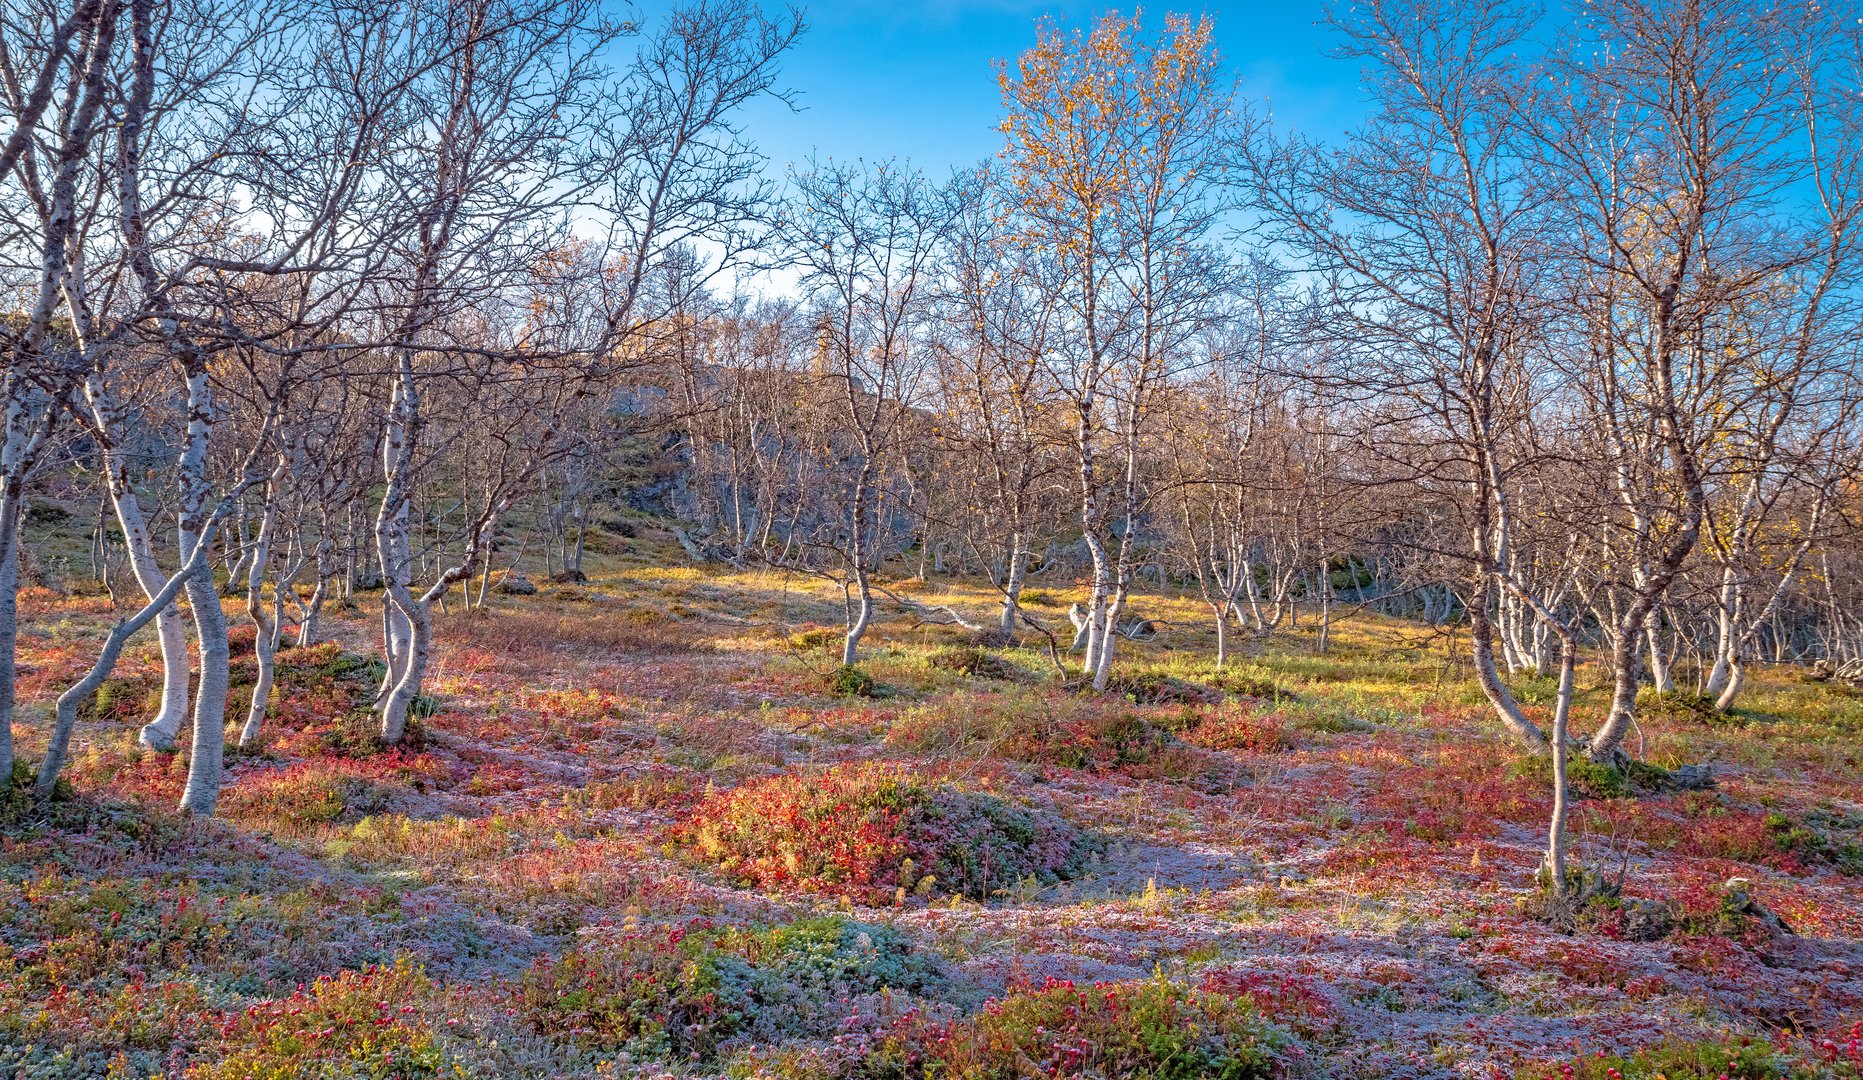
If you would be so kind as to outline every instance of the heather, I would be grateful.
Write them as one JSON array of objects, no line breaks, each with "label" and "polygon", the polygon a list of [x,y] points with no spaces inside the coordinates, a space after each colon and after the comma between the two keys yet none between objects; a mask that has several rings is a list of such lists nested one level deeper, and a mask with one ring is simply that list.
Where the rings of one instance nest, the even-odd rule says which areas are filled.
[{"label": "heather", "polygon": [[[1218,673],[1193,631],[1127,648],[1128,671],[1174,691],[1097,694],[1060,682],[1026,649],[985,646],[1021,675],[943,660],[972,650],[958,630],[887,619],[865,667],[885,696],[837,695],[781,630],[837,600],[770,573],[647,574],[616,557],[569,597],[513,597],[440,620],[433,708],[411,743],[388,749],[357,735],[352,720],[373,679],[348,642],[368,629],[366,611],[335,611],[326,645],[281,651],[268,738],[232,758],[223,811],[209,820],[174,813],[186,759],[137,746],[133,708],[87,712],[64,784],[42,800],[17,776],[0,833],[0,1075],[44,1077],[960,1076],[1759,1077],[1790,1079],[1855,1076],[1863,1005],[1863,811],[1855,803],[1863,698],[1785,667],[1759,672],[1734,723],[1648,715],[1640,771],[1573,770],[1573,878],[1555,897],[1540,866],[1551,793],[1546,763],[1486,727],[1478,691],[1453,667],[1453,643],[1417,648],[1404,621],[1366,614],[1336,625],[1323,653],[1305,633],[1281,633]],[[55,670],[102,613],[82,594],[39,596],[22,643],[36,669]],[[675,602],[689,605],[680,638],[644,638],[631,630]],[[914,595],[981,606],[978,585],[947,577]],[[1660,771],[1713,760],[1712,787],[1674,788]],[[15,728],[29,755],[34,744],[50,678]],[[1600,709],[1609,686],[1587,665],[1578,708]],[[139,644],[121,676],[136,681],[160,659]],[[1148,610],[1188,613],[1188,603],[1152,593]],[[585,626],[567,651],[549,634]]]},{"label": "heather", "polygon": [[708,801],[679,829],[676,842],[690,860],[714,867],[737,884],[775,890],[786,888],[883,903],[954,895],[982,901],[1021,885],[1042,886],[1085,875],[1099,849],[1095,839],[1053,815],[1017,806],[998,795],[933,780],[899,767],[854,765],[750,784]]}]

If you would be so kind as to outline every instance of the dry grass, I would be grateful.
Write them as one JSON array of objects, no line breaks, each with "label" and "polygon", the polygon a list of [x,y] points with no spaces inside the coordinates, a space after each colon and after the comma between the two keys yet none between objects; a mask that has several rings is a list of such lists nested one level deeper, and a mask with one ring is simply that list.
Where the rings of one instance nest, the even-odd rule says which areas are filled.
[{"label": "dry grass", "polygon": [[439,634],[447,643],[508,656],[538,651],[555,652],[673,655],[708,651],[706,628],[645,609],[586,608],[547,610],[524,607],[506,607],[449,618],[439,624]]}]

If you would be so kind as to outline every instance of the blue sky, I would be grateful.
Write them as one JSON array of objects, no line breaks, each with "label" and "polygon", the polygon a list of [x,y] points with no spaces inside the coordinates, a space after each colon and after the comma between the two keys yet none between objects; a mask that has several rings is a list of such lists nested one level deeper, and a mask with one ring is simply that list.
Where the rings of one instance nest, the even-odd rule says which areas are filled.
[{"label": "blue sky", "polygon": [[[1060,0],[922,0],[892,4],[879,0],[818,0],[805,6],[808,31],[785,64],[786,83],[800,93],[798,114],[765,103],[745,117],[746,126],[778,171],[815,153],[840,160],[906,158],[934,177],[996,152],[1000,98],[991,61],[1011,58],[1034,42],[1037,18],[1047,14],[1066,24],[1086,25],[1108,5]],[[1270,2],[1146,7],[1147,22],[1158,26],[1165,11],[1207,12],[1214,21],[1219,49],[1229,70],[1240,77],[1243,96],[1270,103],[1278,125],[1330,139],[1355,123],[1365,110],[1355,62],[1330,58],[1330,32],[1319,24],[1323,3]]]}]

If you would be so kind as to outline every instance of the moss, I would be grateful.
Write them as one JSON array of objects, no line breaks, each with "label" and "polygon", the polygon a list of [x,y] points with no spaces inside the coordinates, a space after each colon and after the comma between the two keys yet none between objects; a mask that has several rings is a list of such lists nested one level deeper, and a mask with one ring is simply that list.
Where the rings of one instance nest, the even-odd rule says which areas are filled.
[{"label": "moss", "polygon": [[835,695],[845,697],[864,697],[869,698],[881,696],[881,689],[878,683],[867,673],[851,665],[841,665],[828,673],[825,679],[827,689]]}]

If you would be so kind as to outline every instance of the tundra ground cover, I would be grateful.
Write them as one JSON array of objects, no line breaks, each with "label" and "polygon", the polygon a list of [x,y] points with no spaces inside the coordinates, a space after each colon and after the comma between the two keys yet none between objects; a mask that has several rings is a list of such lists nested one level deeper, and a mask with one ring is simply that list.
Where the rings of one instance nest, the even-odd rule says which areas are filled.
[{"label": "tundra ground cover", "polygon": [[[0,837],[0,1076],[842,1076],[1855,1077],[1863,1005],[1863,806],[1858,805],[1863,697],[1765,670],[1732,723],[1652,709],[1639,751],[1658,766],[1715,760],[1720,782],[1708,791],[1645,791],[1621,776],[1590,777],[1573,815],[1576,861],[1612,887],[1572,933],[1530,916],[1548,789],[1542,765],[1497,739],[1448,643],[1400,622],[1363,617],[1335,627],[1325,654],[1299,629],[1215,672],[1188,602],[1146,595],[1134,603],[1180,627],[1157,642],[1124,647],[1125,694],[1083,695],[1055,683],[1041,649],[992,650],[985,664],[951,627],[883,622],[866,663],[872,697],[832,692],[837,655],[796,628],[832,620],[837,597],[776,575],[655,571],[618,560],[590,583],[440,620],[431,709],[411,746],[380,753],[346,723],[375,676],[345,645],[367,639],[372,603],[331,620],[332,644],[284,652],[264,742],[235,758],[221,817],[203,822],[172,815],[186,760],[135,747],[155,655],[139,640],[105,700],[84,713],[68,787],[48,804],[8,795]],[[110,612],[96,597],[46,594],[26,605],[19,742],[29,759],[43,746],[45,710]],[[981,612],[986,593],[940,580],[914,596]],[[1607,692],[1587,667],[1578,709],[1595,714]],[[1667,916],[1654,932],[1613,913],[1648,904]],[[1155,700],[1166,680],[1199,689],[1199,700]]]}]

